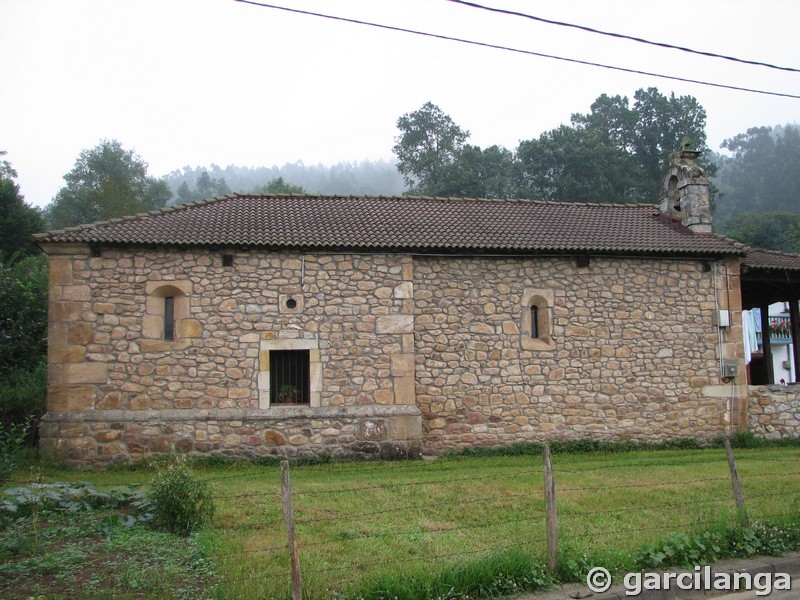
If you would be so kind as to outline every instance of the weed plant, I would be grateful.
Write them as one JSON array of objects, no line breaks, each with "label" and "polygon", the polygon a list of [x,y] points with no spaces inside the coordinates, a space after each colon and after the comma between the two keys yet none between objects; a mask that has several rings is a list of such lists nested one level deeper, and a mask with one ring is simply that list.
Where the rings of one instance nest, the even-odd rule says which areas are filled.
[{"label": "weed plant", "polygon": [[210,488],[207,483],[193,478],[187,461],[184,456],[176,455],[158,465],[156,474],[151,483],[151,488],[147,495],[151,505],[156,522],[170,532],[182,535],[187,535],[199,529],[212,520],[215,509]]}]

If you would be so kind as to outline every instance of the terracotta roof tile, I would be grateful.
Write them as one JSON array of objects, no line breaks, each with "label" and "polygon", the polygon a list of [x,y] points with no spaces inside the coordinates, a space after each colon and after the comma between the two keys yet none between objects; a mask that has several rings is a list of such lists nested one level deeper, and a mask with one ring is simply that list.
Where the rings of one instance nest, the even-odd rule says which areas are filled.
[{"label": "terracotta roof tile", "polygon": [[237,194],[120,219],[37,235],[38,242],[91,243],[116,245],[245,246],[398,251],[468,251],[508,253],[533,252],[641,253],[712,256],[743,253],[738,245],[720,236],[697,234],[660,217],[657,207],[649,205],[583,204],[519,200],[498,200],[403,197],[361,197],[294,195],[253,196]]},{"label": "terracotta roof tile", "polygon": [[783,253],[768,250],[758,249],[748,249],[745,257],[743,261],[743,266],[753,269],[778,270],[800,270],[800,255]]}]

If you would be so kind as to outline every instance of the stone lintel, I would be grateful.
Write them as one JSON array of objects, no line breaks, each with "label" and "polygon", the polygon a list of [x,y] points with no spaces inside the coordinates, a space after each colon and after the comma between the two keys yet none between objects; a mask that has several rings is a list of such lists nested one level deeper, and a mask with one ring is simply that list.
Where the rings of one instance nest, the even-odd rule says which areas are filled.
[{"label": "stone lintel", "polygon": [[[178,281],[172,280],[163,280],[159,281],[147,281],[145,287],[145,292],[148,296],[160,288],[175,288],[185,295],[191,295],[192,291],[192,282],[187,280]],[[164,289],[160,295],[169,295],[168,289]]]},{"label": "stone lintel", "polygon": [[293,338],[283,339],[262,339],[260,342],[260,351],[281,350],[319,350],[319,342],[315,339]]}]

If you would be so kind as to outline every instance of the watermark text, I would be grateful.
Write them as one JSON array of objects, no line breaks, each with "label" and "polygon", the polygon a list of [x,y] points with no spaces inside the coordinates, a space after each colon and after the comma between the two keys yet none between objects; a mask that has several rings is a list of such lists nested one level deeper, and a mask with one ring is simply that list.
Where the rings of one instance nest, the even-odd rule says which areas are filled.
[{"label": "watermark text", "polygon": [[[728,592],[747,591],[755,591],[756,596],[767,596],[774,590],[791,590],[791,577],[785,573],[768,573],[712,572],[711,566],[696,566],[693,570],[682,572],[654,572],[628,573],[622,578],[626,596],[636,596],[647,590],[664,590],[675,589],[703,591],[724,591]],[[591,591],[598,593],[606,592],[612,585],[612,577],[607,569],[595,566],[587,575],[586,582]]]}]

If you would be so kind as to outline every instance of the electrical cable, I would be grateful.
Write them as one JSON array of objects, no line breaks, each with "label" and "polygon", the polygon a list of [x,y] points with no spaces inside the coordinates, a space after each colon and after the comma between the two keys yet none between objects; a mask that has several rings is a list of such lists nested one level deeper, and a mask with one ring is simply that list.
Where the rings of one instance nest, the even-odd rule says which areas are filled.
[{"label": "electrical cable", "polygon": [[515,11],[491,7],[463,0],[447,0],[451,2],[474,8],[507,15],[521,17],[547,24],[578,29],[587,32],[636,42],[672,50],[676,50],[708,57],[722,59],[734,62],[780,70],[800,73],[800,69],[789,67],[784,67],[768,63],[740,58],[704,51],[695,50],[690,48],[661,42],[657,42],[633,36],[600,30],[591,27],[553,20]]},{"label": "electrical cable", "polygon": [[668,75],[564,57],[505,46],[415,30],[394,26],[365,21],[264,3],[251,0],[234,0],[238,2],[264,8],[269,8],[299,14],[318,17],[388,30],[414,34],[432,38],[490,48],[588,66],[664,79],[706,86],[758,94],[796,99],[800,99],[800,95],[769,91],[730,85]]}]

